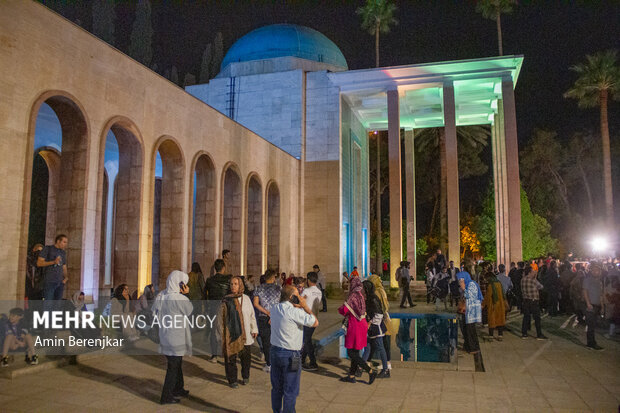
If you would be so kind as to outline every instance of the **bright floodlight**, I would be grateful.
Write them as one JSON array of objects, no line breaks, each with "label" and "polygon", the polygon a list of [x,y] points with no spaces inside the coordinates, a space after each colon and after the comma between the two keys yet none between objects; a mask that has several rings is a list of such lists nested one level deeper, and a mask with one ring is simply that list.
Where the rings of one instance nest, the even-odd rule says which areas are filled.
[{"label": "bright floodlight", "polygon": [[593,250],[593,251],[598,252],[602,252],[607,251],[609,247],[608,243],[606,239],[602,237],[594,237],[591,242]]}]

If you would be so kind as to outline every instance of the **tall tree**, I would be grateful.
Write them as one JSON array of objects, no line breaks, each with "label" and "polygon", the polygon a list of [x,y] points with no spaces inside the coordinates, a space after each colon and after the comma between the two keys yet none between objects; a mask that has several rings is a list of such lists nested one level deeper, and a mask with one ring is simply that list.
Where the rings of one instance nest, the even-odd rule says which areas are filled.
[{"label": "tall tree", "polygon": [[571,67],[579,76],[572,88],[565,93],[565,97],[577,99],[579,107],[586,108],[600,106],[600,122],[603,162],[603,179],[605,198],[606,215],[609,228],[615,229],[611,164],[611,156],[608,117],[608,103],[610,99],[618,100],[620,88],[620,68],[617,63],[617,50],[609,50],[585,57],[588,62]]},{"label": "tall tree", "polygon": [[362,27],[367,30],[370,34],[375,36],[375,45],[376,67],[380,67],[379,50],[379,45],[380,33],[388,33],[390,30],[390,26],[398,24],[398,22],[395,18],[394,15],[397,9],[396,5],[389,0],[366,0],[365,6],[358,8],[356,12],[362,17]]},{"label": "tall tree", "polygon": [[211,78],[211,70],[210,72],[212,57],[213,59],[212,52],[212,44],[208,43],[202,56],[200,73],[199,78],[200,83],[207,83]]},{"label": "tall tree", "polygon": [[92,32],[93,34],[109,44],[114,45],[115,22],[116,18],[115,9],[115,3],[111,0],[94,0],[92,4],[92,17],[93,21]]},{"label": "tall tree", "polygon": [[508,14],[512,12],[514,4],[516,4],[516,0],[478,0],[476,7],[476,11],[482,14],[486,18],[496,21],[498,37],[498,47],[499,55],[503,57],[503,46],[501,20],[501,14]]},{"label": "tall tree", "polygon": [[136,16],[133,25],[128,53],[134,59],[149,67],[152,59],[152,47],[153,29],[151,19],[151,5],[149,0],[141,0],[137,3],[136,10]]},{"label": "tall tree", "polygon": [[221,32],[218,32],[215,37],[213,44],[214,44],[213,49],[213,56],[211,73],[211,77],[215,77],[220,71],[220,67],[223,59],[223,37]]}]

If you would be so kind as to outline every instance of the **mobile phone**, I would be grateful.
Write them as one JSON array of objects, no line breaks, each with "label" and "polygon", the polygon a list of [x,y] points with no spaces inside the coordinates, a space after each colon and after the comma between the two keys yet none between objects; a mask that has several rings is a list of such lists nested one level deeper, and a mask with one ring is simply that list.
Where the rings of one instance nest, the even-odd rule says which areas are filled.
[{"label": "mobile phone", "polygon": [[299,354],[296,354],[292,356],[290,360],[290,371],[295,372],[299,370],[301,366],[301,358]]},{"label": "mobile phone", "polygon": [[180,290],[182,291],[185,287],[186,284],[184,282],[180,282],[179,285]]},{"label": "mobile phone", "polygon": [[292,302],[290,303],[296,304],[300,304],[299,298],[296,296],[292,296],[290,300]]}]

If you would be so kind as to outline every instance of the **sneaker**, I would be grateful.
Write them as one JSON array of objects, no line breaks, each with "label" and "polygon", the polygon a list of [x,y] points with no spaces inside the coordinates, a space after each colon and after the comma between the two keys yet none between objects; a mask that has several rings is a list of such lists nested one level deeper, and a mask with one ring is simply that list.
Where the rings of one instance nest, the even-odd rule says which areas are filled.
[{"label": "sneaker", "polygon": [[37,355],[33,355],[31,359],[30,360],[30,365],[38,365],[39,361],[38,357]]},{"label": "sneaker", "polygon": [[235,389],[239,388],[239,384],[236,382],[232,383],[230,383],[229,386],[230,388]]},{"label": "sneaker", "polygon": [[302,369],[308,371],[314,371],[318,370],[318,365],[316,364],[311,364],[310,363],[302,365]]},{"label": "sneaker", "polygon": [[522,334],[521,338],[523,339],[527,339],[529,336],[526,334]]},{"label": "sneaker", "polygon": [[217,363],[217,356],[213,355],[207,360],[212,363]]},{"label": "sneaker", "polygon": [[267,373],[270,373],[271,369],[272,368],[268,365],[264,365],[266,366],[263,366],[262,370]]},{"label": "sneaker", "polygon": [[0,362],[0,366],[3,367],[8,367],[9,365],[9,361],[8,356],[5,356],[4,358],[3,356]]},{"label": "sneaker", "polygon": [[588,349],[592,350],[601,351],[605,349],[597,344],[593,344],[595,345],[587,345]]},{"label": "sneaker", "polygon": [[362,375],[362,369],[358,367],[358,368],[355,373],[355,377],[360,378]]},{"label": "sneaker", "polygon": [[369,379],[368,384],[370,385],[374,382],[377,377],[378,373],[375,370],[371,370],[369,373]]},{"label": "sneaker", "polygon": [[171,398],[173,399],[163,400],[165,399],[160,400],[160,404],[164,405],[165,404],[176,404],[180,403],[180,400],[176,398]]},{"label": "sneaker", "polygon": [[352,383],[356,383],[356,378],[354,377],[346,376],[339,378],[339,381],[343,382]]},{"label": "sneaker", "polygon": [[496,340],[501,342],[502,340],[503,342],[503,337],[502,336],[498,336]]},{"label": "sneaker", "polygon": [[249,378],[245,379],[242,379],[240,383],[242,384],[240,385],[245,385],[249,384],[249,380],[250,382]]},{"label": "sneaker", "polygon": [[392,369],[391,362],[389,362],[388,360],[387,365],[388,370],[391,370]]},{"label": "sneaker", "polygon": [[377,376],[377,378],[381,379],[386,378],[390,378],[390,370],[386,369],[382,370],[381,371]]},{"label": "sneaker", "polygon": [[535,340],[544,341],[549,339],[544,335],[540,334],[542,335],[537,336]]}]

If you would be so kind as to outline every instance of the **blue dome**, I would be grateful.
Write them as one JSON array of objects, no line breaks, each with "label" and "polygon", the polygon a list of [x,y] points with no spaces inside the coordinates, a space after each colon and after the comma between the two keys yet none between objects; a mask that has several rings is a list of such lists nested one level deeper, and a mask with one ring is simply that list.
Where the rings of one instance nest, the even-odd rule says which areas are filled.
[{"label": "blue dome", "polygon": [[233,44],[222,61],[221,71],[231,63],[290,56],[321,62],[348,69],[346,60],[338,47],[324,35],[313,29],[302,26],[290,24],[275,24],[256,29],[245,35]]}]

